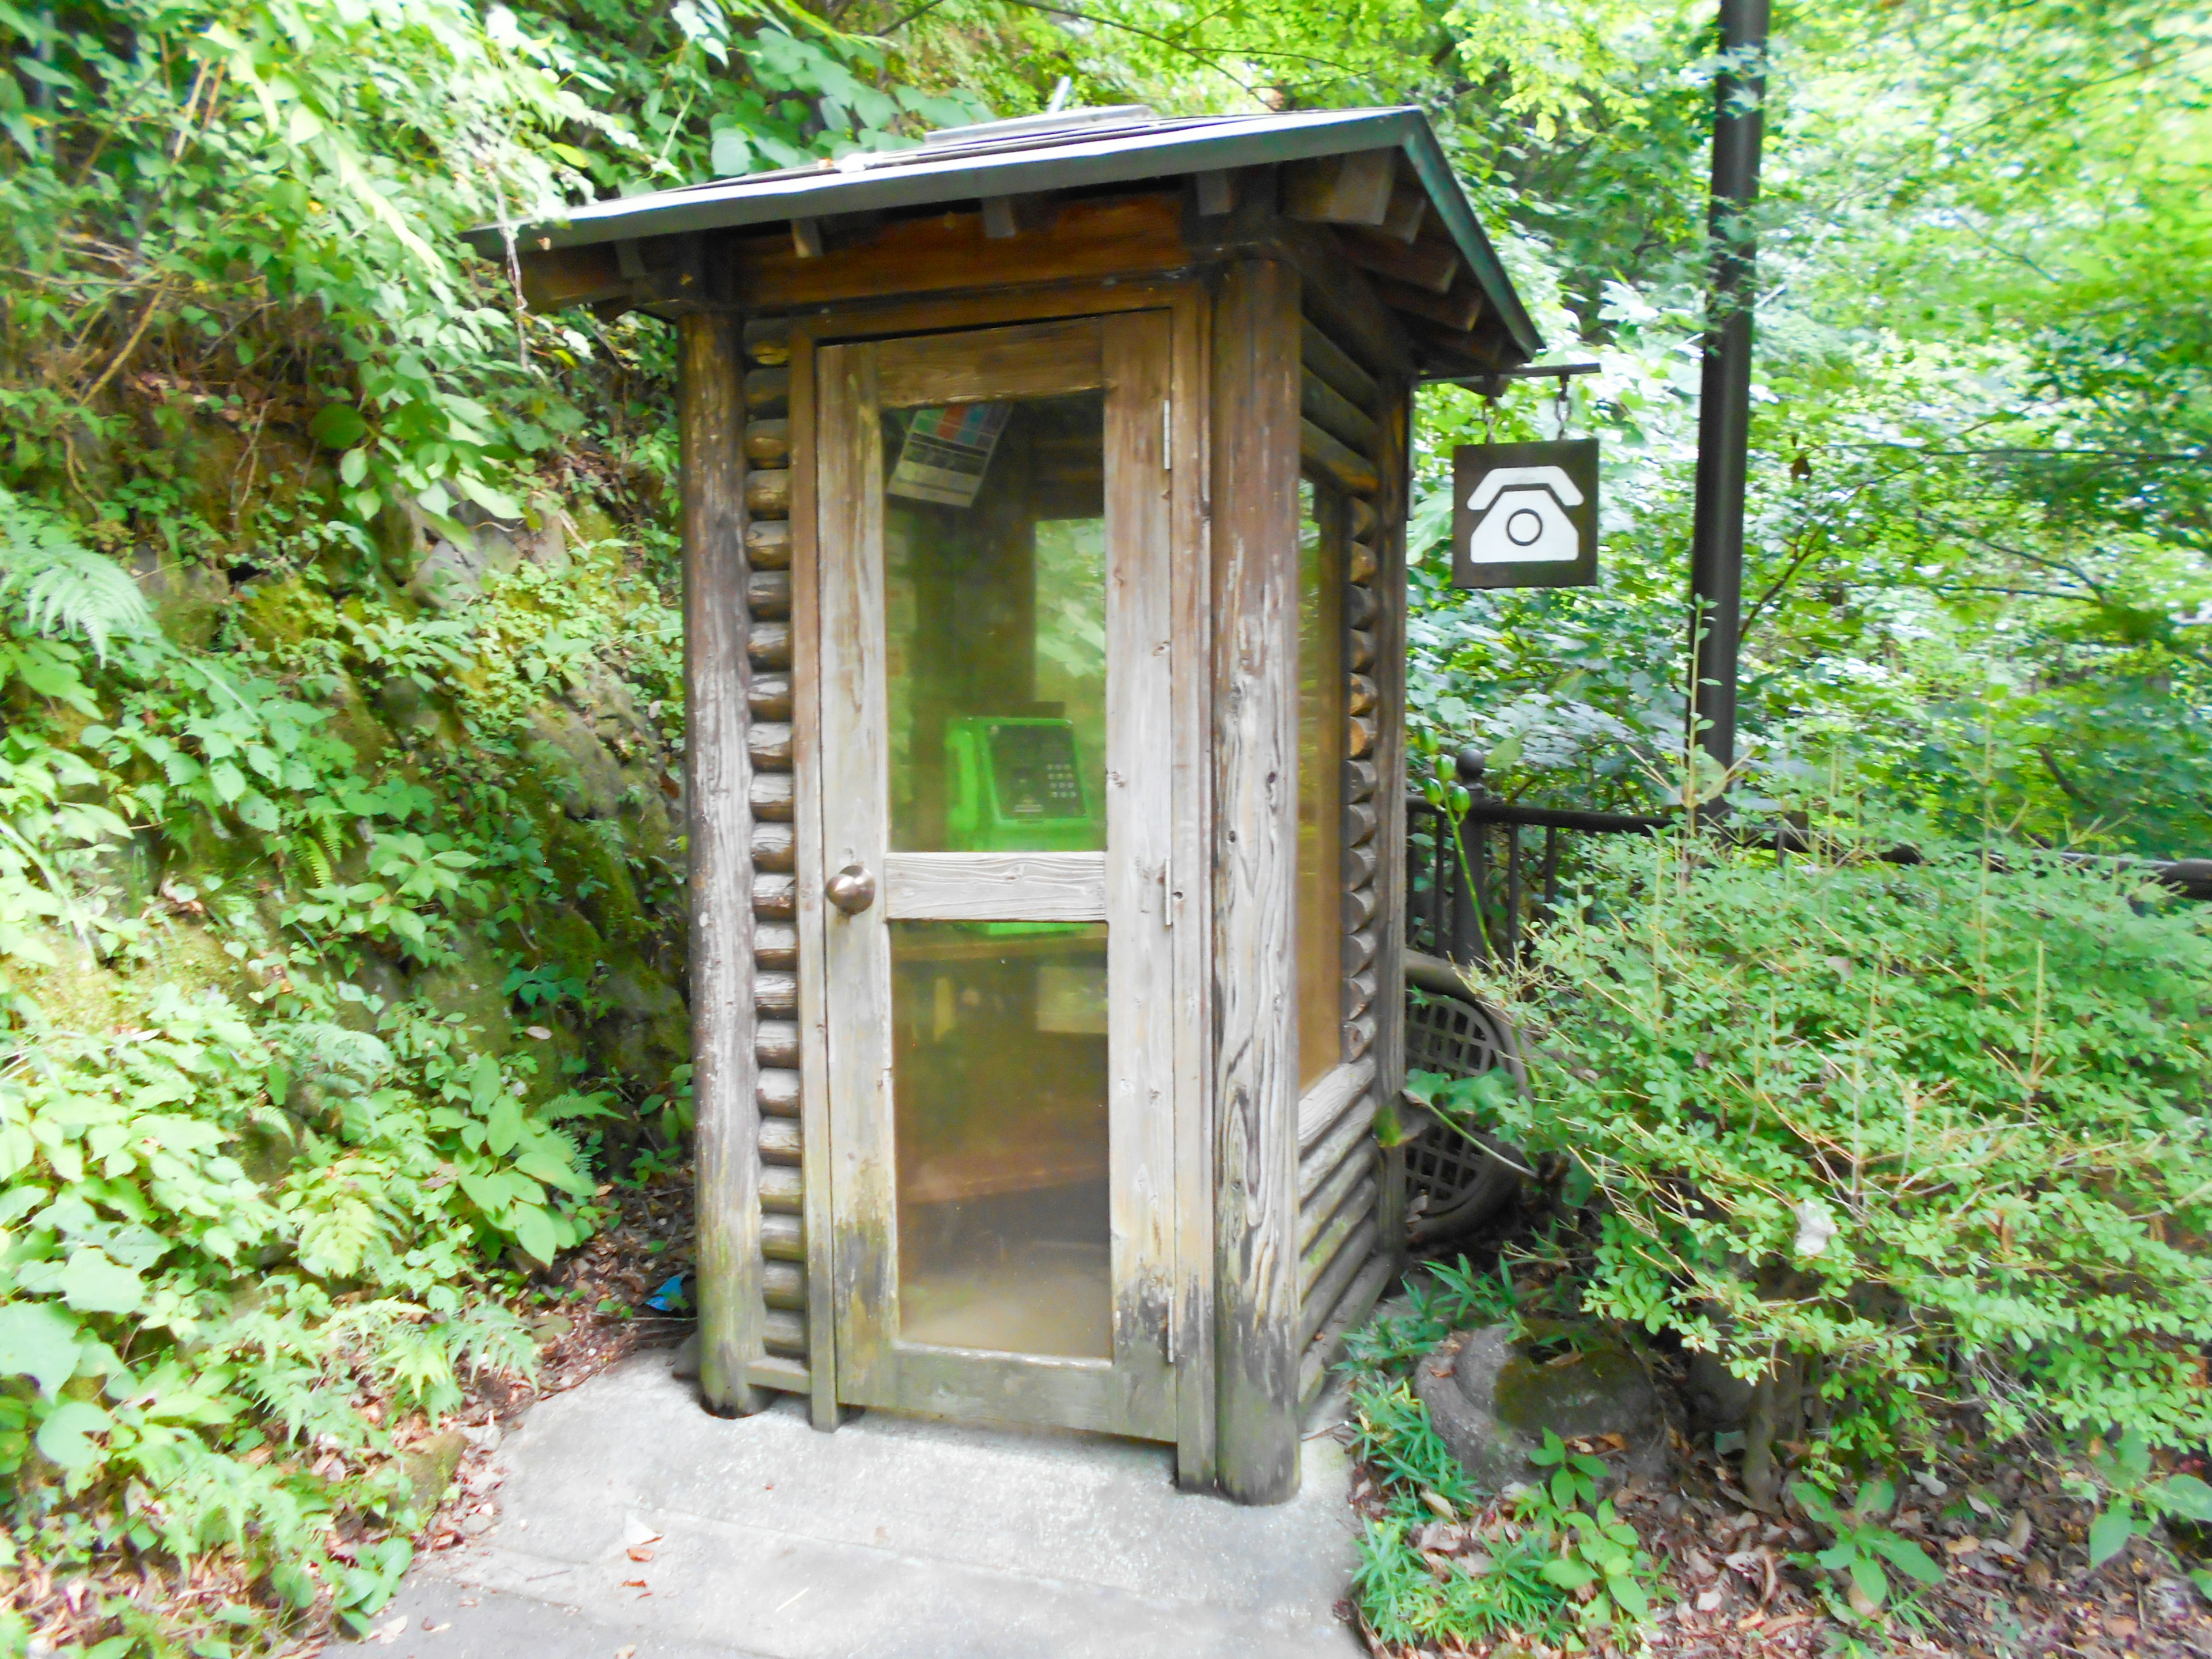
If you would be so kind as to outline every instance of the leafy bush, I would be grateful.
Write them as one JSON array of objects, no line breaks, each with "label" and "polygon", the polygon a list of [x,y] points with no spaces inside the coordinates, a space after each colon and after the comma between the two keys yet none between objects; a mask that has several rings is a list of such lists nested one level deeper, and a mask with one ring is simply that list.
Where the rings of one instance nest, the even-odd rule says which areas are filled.
[{"label": "leafy bush", "polygon": [[2036,1429],[2089,1437],[2125,1425],[2154,1447],[2202,1443],[2212,1430],[2200,1352],[2212,1336],[2212,1284],[2203,1243],[2212,1217],[2212,1151],[2203,1106],[2212,1073],[2212,919],[2116,866],[2081,863],[2019,846],[1940,851],[1923,864],[1771,857],[1680,836],[1608,851],[1604,884],[1547,928],[1538,973],[1491,984],[1538,1046],[1528,1097],[1501,1103],[1499,1127],[1521,1143],[1566,1154],[1596,1203],[1596,1244],[1585,1305],[1719,1357],[1756,1385],[1746,1480],[1771,1493],[1773,1444],[1809,1437],[1815,1461],[1879,1459],[1939,1432],[1938,1407],[1967,1402],[2000,1439]]}]

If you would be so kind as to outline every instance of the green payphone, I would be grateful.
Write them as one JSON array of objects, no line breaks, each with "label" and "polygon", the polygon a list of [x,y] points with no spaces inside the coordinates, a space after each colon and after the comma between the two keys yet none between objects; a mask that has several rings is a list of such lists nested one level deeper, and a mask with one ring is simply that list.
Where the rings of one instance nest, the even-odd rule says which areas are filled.
[{"label": "green payphone", "polygon": [[950,777],[946,846],[957,851],[1081,851],[1103,848],[1105,828],[1085,795],[1072,721],[1055,718],[959,716],[949,722],[945,737]]}]

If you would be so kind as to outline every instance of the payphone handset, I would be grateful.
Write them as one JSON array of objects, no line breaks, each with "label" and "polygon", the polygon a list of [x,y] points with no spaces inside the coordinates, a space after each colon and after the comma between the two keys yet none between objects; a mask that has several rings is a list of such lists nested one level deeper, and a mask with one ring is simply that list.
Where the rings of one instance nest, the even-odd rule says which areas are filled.
[{"label": "payphone handset", "polygon": [[949,785],[946,846],[955,851],[1081,851],[1103,848],[1103,829],[1085,792],[1072,721],[1056,718],[961,716],[950,721],[946,734]]}]

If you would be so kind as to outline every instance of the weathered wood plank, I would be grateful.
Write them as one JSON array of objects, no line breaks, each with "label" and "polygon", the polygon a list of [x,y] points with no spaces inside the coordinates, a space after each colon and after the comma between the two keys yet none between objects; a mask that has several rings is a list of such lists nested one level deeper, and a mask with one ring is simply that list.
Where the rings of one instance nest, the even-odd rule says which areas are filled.
[{"label": "weathered wood plank", "polygon": [[[1300,1247],[1302,1253],[1310,1249],[1357,1186],[1375,1176],[1379,1160],[1379,1149],[1368,1143],[1354,1146],[1351,1153],[1332,1170],[1314,1171],[1315,1186],[1302,1196],[1300,1216]],[[1307,1179],[1308,1171],[1302,1166],[1301,1181]]]},{"label": "weathered wood plank", "polygon": [[1303,421],[1300,428],[1300,452],[1303,460],[1350,495],[1372,494],[1380,483],[1370,462],[1310,421]]},{"label": "weathered wood plank", "polygon": [[[1379,862],[1378,852],[1370,840],[1364,844],[1350,844],[1348,838],[1340,855],[1341,880],[1347,889],[1367,887],[1374,882]],[[1353,811],[1364,811],[1368,821],[1371,822],[1373,816],[1371,806],[1346,810],[1347,819]]]},{"label": "weathered wood plank", "polygon": [[803,1316],[786,1310],[777,1310],[766,1312],[763,1330],[764,1346],[769,1354],[786,1358],[805,1359],[807,1350],[805,1323]]},{"label": "weathered wood plank", "polygon": [[1310,319],[1301,319],[1301,357],[1304,367],[1320,376],[1324,381],[1364,412],[1373,408],[1380,393],[1377,381]]},{"label": "weathered wood plank", "polygon": [[750,614],[757,619],[787,620],[790,613],[791,587],[788,572],[782,570],[759,570],[750,574],[747,580],[747,598]]},{"label": "weathered wood plank", "polygon": [[1274,260],[1232,264],[1220,280],[1213,326],[1212,465],[1213,529],[1214,959],[1212,979],[1217,1048],[1216,1325],[1219,1483],[1232,1498],[1255,1503],[1285,1501],[1299,1484],[1297,1356],[1295,939],[1297,605],[1297,477],[1300,435],[1297,278]]},{"label": "weathered wood plank", "polygon": [[793,781],[791,775],[757,772],[751,780],[750,798],[756,818],[788,821],[793,815]]},{"label": "weathered wood plank", "polygon": [[[1379,1096],[1372,1086],[1354,1097],[1348,1109],[1343,1111],[1319,1138],[1303,1152],[1299,1163],[1301,1171],[1323,1172],[1334,1167],[1356,1146],[1370,1138],[1371,1128],[1378,1109]],[[1298,1183],[1302,1192],[1310,1188],[1319,1177],[1318,1172],[1310,1178],[1303,1172]],[[1361,1063],[1349,1060],[1347,1066]]]},{"label": "weathered wood plank", "polygon": [[1349,1335],[1366,1319],[1398,1269],[1389,1250],[1378,1252],[1347,1288],[1307,1346],[1300,1362],[1300,1394],[1302,1411],[1310,1411],[1325,1390],[1330,1369],[1342,1358]]},{"label": "weathered wood plank", "polygon": [[[813,353],[816,423],[813,550],[799,549],[799,562],[811,566],[821,661],[835,672],[816,673],[811,697],[819,742],[811,750],[816,781],[805,805],[819,817],[820,872],[811,883],[809,940],[820,939],[820,1054],[833,1188],[827,1305],[834,1313],[840,1399],[866,1402],[889,1361],[897,1304],[894,1245],[896,1151],[891,1128],[890,1043],[892,996],[884,905],[850,915],[817,902],[825,873],[858,861],[876,868],[889,842],[883,606],[882,439],[874,346],[823,346]],[[835,988],[838,1041],[826,1042],[830,988]]]},{"label": "weathered wood plank", "polygon": [[754,417],[748,420],[745,435],[745,453],[749,462],[763,468],[786,468],[793,444],[788,419]]},{"label": "weathered wood plank", "polygon": [[789,1261],[769,1261],[761,1267],[761,1299],[772,1307],[802,1307],[807,1306],[807,1275],[803,1268]]},{"label": "weathered wood plank", "polygon": [[755,1024],[755,1049],[762,1066],[787,1069],[797,1066],[799,1053],[797,1023],[790,1021],[759,1019]]},{"label": "weathered wood plank", "polygon": [[805,1261],[805,1243],[802,1219],[799,1215],[763,1216],[761,1223],[762,1248],[764,1256],[772,1260],[801,1261]]},{"label": "weathered wood plank", "polygon": [[789,721],[792,716],[792,685],[788,675],[762,673],[754,678],[748,694],[749,712],[755,721]]},{"label": "weathered wood plank", "polygon": [[755,925],[755,963],[758,969],[793,969],[798,964],[798,946],[796,929],[787,924],[773,923],[757,920]]},{"label": "weathered wood plank", "polygon": [[[1407,520],[1411,493],[1411,384],[1400,380],[1389,386],[1376,411],[1383,441],[1376,459],[1382,482],[1375,538],[1379,568],[1371,587],[1378,601],[1375,717],[1379,723],[1375,759],[1376,844],[1383,855],[1376,879],[1379,938],[1370,1009],[1376,1029],[1374,1052],[1382,1098],[1395,1099],[1405,1077],[1403,969],[1406,912]],[[1383,1253],[1393,1274],[1405,1263],[1407,1189],[1402,1148],[1386,1149],[1380,1223]]]},{"label": "weathered wood plank", "polygon": [[[793,629],[804,648],[794,652],[793,680],[796,763],[801,783],[796,797],[799,902],[793,964],[799,969],[801,1085],[797,1106],[804,1136],[802,1183],[822,1214],[808,1235],[807,1272],[811,1378],[810,1420],[820,1431],[834,1430],[843,1416],[836,1397],[836,1321],[831,1260],[835,1237],[827,1217],[833,1182],[827,1071],[827,1004],[821,945],[823,914],[820,785],[820,588],[819,438],[816,418],[816,348],[810,331],[796,330],[792,343],[790,417],[802,440],[793,463],[793,530],[788,562],[793,578]],[[802,963],[795,945],[802,934],[811,945]]]},{"label": "weathered wood plank", "polygon": [[1376,1234],[1374,1213],[1377,1182],[1370,1176],[1346,1200],[1301,1260],[1301,1346],[1319,1328],[1342,1290],[1372,1253]]},{"label": "weathered wood plank", "polygon": [[899,294],[917,295],[1097,277],[1120,277],[1176,269],[1188,262],[1179,193],[1163,192],[1064,205],[1052,236],[994,242],[986,237],[981,213],[935,214],[889,223],[865,246],[827,248],[819,259],[798,258],[786,239],[771,234],[732,242],[738,302],[748,309],[778,310]]},{"label": "weathered wood plank", "polygon": [[763,1265],[763,1300],[769,1308],[804,1310],[804,1270],[795,1264],[771,1261]]},{"label": "weathered wood plank", "polygon": [[1373,226],[1382,224],[1389,216],[1397,151],[1394,149],[1362,151],[1287,164],[1279,171],[1279,210],[1289,218],[1329,224]]},{"label": "weathered wood plank", "polygon": [[1301,1157],[1334,1126],[1374,1079],[1375,1073],[1371,1062],[1340,1064],[1308,1091],[1297,1104],[1297,1134]]},{"label": "weathered wood plank", "polygon": [[765,570],[787,568],[790,561],[792,528],[788,520],[756,519],[748,524],[745,540],[748,559],[754,568]]},{"label": "weathered wood plank", "polygon": [[1094,319],[1079,319],[969,333],[927,336],[884,342],[878,348],[879,395],[885,408],[1056,395],[1104,386],[1100,328]]},{"label": "weathered wood plank", "polygon": [[761,1073],[756,1096],[763,1115],[797,1116],[801,1110],[801,1073],[787,1070],[765,1069]]},{"label": "weathered wood plank", "polygon": [[753,914],[758,918],[784,921],[791,921],[796,915],[795,882],[791,875],[769,872],[756,872],[751,882]]},{"label": "weathered wood plank", "polygon": [[792,763],[793,750],[792,729],[787,722],[757,721],[750,726],[746,734],[746,747],[754,764],[758,767],[787,770]]},{"label": "weathered wood plank", "polygon": [[789,359],[793,325],[787,317],[755,318],[745,324],[743,335],[743,349],[745,357],[757,364],[772,366],[787,364]]},{"label": "weathered wood plank", "polygon": [[1376,295],[1388,307],[1440,325],[1455,332],[1470,331],[1483,315],[1486,303],[1482,289],[1469,278],[1442,294],[1379,276],[1374,279]]},{"label": "weathered wood plank", "polygon": [[787,1018],[797,1013],[798,994],[796,977],[787,972],[757,971],[754,977],[754,993],[756,1009],[763,1015]]},{"label": "weathered wood plank", "polygon": [[764,1118],[761,1125],[758,1149],[764,1164],[797,1164],[800,1160],[803,1146],[801,1127],[797,1120],[787,1118]]},{"label": "weathered wood plank", "polygon": [[804,1193],[802,1175],[799,1170],[786,1166],[764,1164],[759,1170],[760,1200],[763,1210],[769,1212],[794,1214],[803,1214]]},{"label": "weathered wood plank", "polygon": [[752,827],[750,842],[755,867],[759,870],[775,872],[795,870],[795,837],[792,825],[770,822],[756,822]]},{"label": "weathered wood plank", "polygon": [[1108,919],[1108,854],[1102,853],[943,854],[892,854],[884,858],[884,901],[890,920],[962,919],[975,921],[1096,921]]},{"label": "weathered wood plank", "polygon": [[785,517],[788,514],[790,483],[788,468],[755,470],[745,477],[744,504],[749,512],[763,516]]},{"label": "weathered wood plank", "polygon": [[1373,929],[1346,934],[1344,944],[1343,965],[1347,975],[1364,969],[1375,960],[1379,946],[1379,937]]},{"label": "weathered wood plank", "polygon": [[1378,434],[1373,422],[1350,400],[1340,394],[1309,368],[1302,375],[1302,409],[1306,419],[1357,451],[1370,453]]},{"label": "weathered wood plank", "polygon": [[1172,908],[1176,1017],[1175,1066],[1176,1274],[1175,1354],[1178,1362],[1176,1480],[1186,1491],[1212,1490],[1216,1483],[1217,1427],[1214,1303],[1214,1179],[1213,1048],[1211,1017],[1211,656],[1212,610],[1207,390],[1212,361],[1209,307],[1200,292],[1186,287],[1173,296],[1171,515],[1172,676],[1174,685]]},{"label": "weathered wood plank", "polygon": [[1284,224],[1284,242],[1304,281],[1302,304],[1304,313],[1335,344],[1370,374],[1381,379],[1412,374],[1417,356],[1405,325],[1377,296],[1371,279],[1344,261],[1334,235],[1306,226]]},{"label": "weathered wood plank", "polygon": [[805,1362],[765,1354],[748,1368],[748,1380],[757,1387],[805,1395],[810,1388],[810,1368]]},{"label": "weathered wood plank", "polygon": [[1158,1435],[1175,1433],[1176,1380],[1163,1345],[1172,1341],[1176,1305],[1176,1126],[1170,1107],[1174,1096],[1176,1017],[1170,888],[1175,878],[1173,636],[1170,435],[1163,421],[1171,390],[1170,324],[1164,313],[1111,316],[1097,325],[1103,378],[1109,386],[1105,507],[1108,538],[1105,853],[1100,893],[1109,918],[1109,1227],[1116,1305],[1114,1363],[1126,1380],[1131,1425]]},{"label": "weathered wood plank", "polygon": [[752,911],[744,901],[754,883],[749,853],[746,695],[750,672],[744,646],[744,488],[737,324],[726,316],[692,314],[679,322],[679,422],[683,492],[688,828],[702,1395],[711,1411],[750,1413],[766,1401],[746,1380],[748,1365],[763,1353],[756,1071],[751,1039]]},{"label": "weathered wood plank", "polygon": [[1346,258],[1364,270],[1440,295],[1447,292],[1464,269],[1455,250],[1449,242],[1428,241],[1410,243],[1380,233],[1347,228],[1339,231],[1338,239]]},{"label": "weathered wood plank", "polygon": [[785,415],[787,410],[791,381],[788,364],[772,368],[763,368],[750,370],[744,375],[743,392],[748,411],[754,416],[766,416]]},{"label": "weathered wood plank", "polygon": [[1365,585],[1372,582],[1377,569],[1377,561],[1373,547],[1366,542],[1354,541],[1348,545],[1346,574],[1346,581],[1358,585]]},{"label": "weathered wood plank", "polygon": [[787,623],[764,622],[752,624],[746,633],[746,652],[749,661],[757,669],[787,672],[793,665],[792,634]]}]

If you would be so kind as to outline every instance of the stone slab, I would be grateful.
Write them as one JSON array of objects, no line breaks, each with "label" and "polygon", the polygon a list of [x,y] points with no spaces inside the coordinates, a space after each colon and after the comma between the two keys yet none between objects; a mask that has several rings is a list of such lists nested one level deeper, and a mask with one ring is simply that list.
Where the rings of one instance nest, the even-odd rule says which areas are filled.
[{"label": "stone slab", "polygon": [[[661,1353],[641,1355],[533,1409],[498,1447],[500,1522],[477,1544],[426,1559],[379,1624],[393,1659],[611,1659],[626,1646],[640,1659],[1096,1659],[1170,1652],[1192,1659],[1351,1659],[1364,1650],[1333,1609],[1347,1593],[1355,1556],[1346,1454],[1330,1437],[1307,1443],[1304,1490],[1289,1504],[1256,1510],[1176,1490],[1169,1449],[1097,1436],[956,1425],[868,1412],[826,1435],[811,1429],[796,1400],[742,1420],[708,1417]],[[656,1533],[649,1563],[631,1560],[628,1546]]]}]

